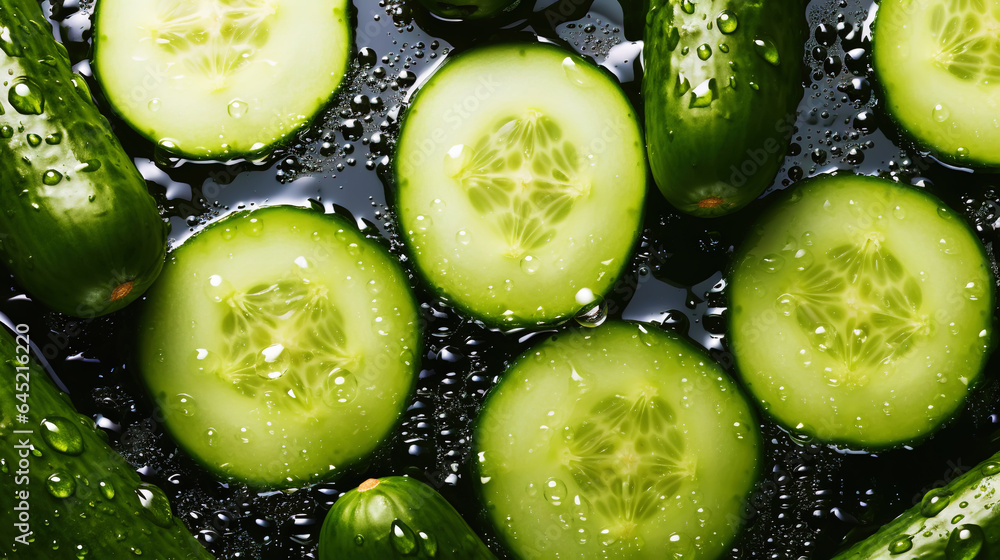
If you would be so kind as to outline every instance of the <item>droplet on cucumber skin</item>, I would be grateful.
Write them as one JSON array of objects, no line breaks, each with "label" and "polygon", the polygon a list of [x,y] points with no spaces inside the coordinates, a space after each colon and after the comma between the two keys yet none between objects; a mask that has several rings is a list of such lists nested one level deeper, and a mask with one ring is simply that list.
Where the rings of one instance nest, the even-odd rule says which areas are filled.
[{"label": "droplet on cucumber skin", "polygon": [[173,519],[173,514],[168,499],[161,489],[151,484],[145,483],[141,483],[135,492],[143,508],[142,512],[147,518],[157,525],[161,527],[167,528],[171,526]]},{"label": "droplet on cucumber skin", "polygon": [[30,78],[22,76],[14,80],[9,89],[8,94],[8,100],[12,107],[19,113],[26,115],[37,115],[44,112],[44,108],[45,100],[40,86]]},{"label": "droplet on cucumber skin", "polygon": [[28,133],[26,137],[29,146],[33,147],[37,147],[42,144],[42,139],[40,135],[32,133]]},{"label": "droplet on cucumber skin", "polygon": [[83,452],[84,444],[82,435],[78,427],[71,421],[61,417],[51,417],[44,419],[41,423],[41,435],[43,440],[56,451],[69,455],[78,455]]},{"label": "droplet on cucumber skin", "polygon": [[115,497],[115,490],[113,486],[110,482],[104,481],[99,482],[99,488],[101,493],[106,499],[110,500]]},{"label": "droplet on cucumber skin", "polygon": [[699,58],[704,61],[709,59],[712,55],[712,51],[711,46],[706,43],[701,45],[697,49],[697,53]]},{"label": "droplet on cucumber skin", "polygon": [[9,139],[13,137],[14,130],[11,126],[7,125],[3,125],[0,129],[0,137],[5,139]]},{"label": "droplet on cucumber skin", "polygon": [[598,295],[597,299],[586,305],[579,311],[575,317],[576,322],[584,327],[591,328],[596,328],[605,322],[608,316],[608,309],[606,301]]},{"label": "droplet on cucumber skin", "polygon": [[417,534],[419,535],[421,547],[428,556],[432,557],[436,556],[437,550],[437,543],[435,538],[431,535],[422,531]]},{"label": "droplet on cucumber skin", "polygon": [[950,501],[951,492],[942,488],[929,490],[923,498],[920,505],[920,514],[929,518],[934,517],[944,509],[946,508]]},{"label": "droplet on cucumber skin", "polygon": [[413,531],[402,521],[397,519],[392,522],[390,530],[390,538],[393,548],[399,553],[403,555],[410,555],[416,550],[417,546],[416,536]]},{"label": "droplet on cucumber skin", "polygon": [[953,529],[949,536],[945,551],[945,560],[974,560],[979,557],[985,543],[985,534],[980,526],[972,524],[965,524]]},{"label": "droplet on cucumber skin", "polygon": [[49,169],[43,173],[42,180],[43,183],[48,186],[54,186],[61,182],[63,175],[59,172],[53,169]]},{"label": "droplet on cucumber skin", "polygon": [[889,553],[893,555],[901,554],[911,550],[913,546],[912,537],[907,535],[896,540],[889,544],[888,549]]},{"label": "droplet on cucumber skin", "polygon": [[729,10],[724,10],[717,17],[716,22],[720,31],[724,34],[732,34],[738,29],[738,19],[735,13]]},{"label": "droplet on cucumber skin", "polygon": [[73,478],[59,473],[52,473],[46,481],[46,487],[50,494],[57,498],[67,498],[73,495],[76,490],[76,483]]},{"label": "droplet on cucumber skin", "polygon": [[763,38],[758,38],[754,40],[755,51],[760,57],[773,66],[777,66],[780,65],[780,56],[776,47],[771,39]]},{"label": "droplet on cucumber skin", "polygon": [[567,77],[575,86],[587,87],[591,85],[588,80],[584,69],[578,65],[572,57],[565,57],[562,63],[562,66]]},{"label": "droplet on cucumber skin", "polygon": [[992,476],[1000,473],[1000,463],[991,461],[986,463],[981,467],[981,471],[984,476]]},{"label": "droplet on cucumber skin", "polygon": [[681,7],[684,13],[689,14],[693,14],[695,10],[695,3],[691,0],[683,0]]},{"label": "droplet on cucumber skin", "polygon": [[358,534],[353,539],[355,545],[360,547],[364,545],[365,541],[364,535]]},{"label": "droplet on cucumber skin", "polygon": [[718,90],[717,83],[715,78],[710,78],[697,86],[692,92],[689,108],[702,108],[709,107],[718,97]]}]

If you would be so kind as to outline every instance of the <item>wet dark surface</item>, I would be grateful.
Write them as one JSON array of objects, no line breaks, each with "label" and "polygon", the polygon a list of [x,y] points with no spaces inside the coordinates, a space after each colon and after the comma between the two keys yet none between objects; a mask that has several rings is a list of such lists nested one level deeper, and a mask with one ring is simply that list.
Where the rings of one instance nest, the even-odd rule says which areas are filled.
[{"label": "wet dark surface", "polygon": [[[409,473],[441,490],[501,557],[505,556],[480,515],[471,483],[469,428],[486,391],[496,382],[506,362],[547,335],[525,331],[505,334],[487,330],[434,300],[422,286],[417,286],[427,324],[426,347],[418,388],[401,427],[364,475],[293,492],[262,493],[212,479],[174,446],[132,374],[136,308],[95,320],[71,320],[36,305],[4,274],[0,281],[0,312],[15,323],[28,323],[37,345],[83,412],[93,418],[145,480],[163,488],[193,533],[219,558],[314,558],[322,518],[339,494],[369,477]],[[399,119],[408,95],[434,65],[452,53],[501,35],[537,35],[586,54],[616,73],[634,103],[639,103],[641,17],[624,17],[617,0],[529,0],[500,25],[467,26],[439,21],[399,1],[357,0],[357,48],[345,86],[313,127],[265,162],[219,165],[170,160],[117,121],[111,120],[171,223],[173,244],[217,218],[237,209],[284,203],[315,206],[352,215],[371,236],[383,238],[401,256],[390,205],[392,188],[388,171]],[[880,175],[929,189],[964,214],[977,229],[992,259],[1000,213],[992,176],[946,168],[901,138],[882,112],[869,67],[869,0],[814,0],[807,9],[811,35],[803,51],[805,94],[788,158],[768,195],[734,216],[716,220],[695,219],[675,213],[653,188],[641,244],[627,273],[608,299],[610,317],[653,322],[692,337],[732,372],[732,360],[726,350],[725,268],[734,246],[772,193],[802,178],[837,170]],[[999,446],[996,358],[965,412],[921,446],[871,455],[847,452],[795,440],[769,421],[761,422],[766,444],[762,480],[745,513],[749,528],[732,549],[730,558],[825,559],[919,500],[923,492],[972,467]],[[51,9],[59,37],[66,43],[79,71],[89,76],[90,5],[66,0]]]}]

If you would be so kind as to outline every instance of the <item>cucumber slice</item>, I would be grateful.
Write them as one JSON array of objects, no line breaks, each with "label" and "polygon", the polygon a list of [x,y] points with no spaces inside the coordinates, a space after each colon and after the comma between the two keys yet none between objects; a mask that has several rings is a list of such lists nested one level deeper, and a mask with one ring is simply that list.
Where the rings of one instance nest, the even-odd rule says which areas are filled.
[{"label": "cucumber slice", "polygon": [[873,64],[883,88],[887,108],[899,125],[944,160],[963,165],[1000,167],[1000,40],[1000,4],[994,1],[942,0],[882,0],[878,9],[873,40]]},{"label": "cucumber slice", "polygon": [[235,214],[208,227],[173,252],[161,278],[153,288],[140,325],[140,372],[169,432],[185,450],[219,476],[266,487],[287,487],[335,477],[368,455],[394,427],[414,385],[421,344],[416,306],[407,278],[391,255],[357,231],[356,226],[341,218],[293,207],[276,207]]},{"label": "cucumber slice", "polygon": [[585,558],[717,558],[739,530],[742,506],[757,477],[761,436],[747,402],[722,370],[699,350],[676,335],[634,324],[608,323],[595,329],[582,329],[555,336],[519,358],[488,397],[476,426],[474,441],[483,498],[489,516],[517,559]]},{"label": "cucumber slice", "polygon": [[984,249],[963,218],[927,192],[874,178],[847,175],[813,180],[794,189],[759,221],[736,256],[731,277],[731,346],[739,370],[750,391],[779,422],[797,433],[853,447],[881,448],[912,441],[933,431],[962,405],[969,389],[978,379],[992,345],[994,281]]},{"label": "cucumber slice", "polygon": [[570,317],[611,288],[626,263],[641,227],[646,185],[644,145],[635,112],[613,78],[579,56],[547,44],[501,44],[476,49],[451,60],[422,87],[405,117],[395,163],[399,223],[419,271],[444,297],[486,323],[516,326],[551,323]]},{"label": "cucumber slice", "polygon": [[224,159],[266,153],[307,125],[342,83],[352,45],[347,0],[99,0],[97,9],[94,59],[96,75],[112,107],[132,127],[167,152],[195,159]]}]

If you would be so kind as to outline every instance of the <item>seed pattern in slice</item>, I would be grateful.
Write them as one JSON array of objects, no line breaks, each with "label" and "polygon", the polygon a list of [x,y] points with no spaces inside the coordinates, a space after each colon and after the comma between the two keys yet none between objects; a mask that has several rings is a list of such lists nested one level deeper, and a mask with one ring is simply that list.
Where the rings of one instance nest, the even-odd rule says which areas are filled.
[{"label": "seed pattern in slice", "polygon": [[897,359],[909,351],[914,336],[930,334],[930,319],[921,312],[922,292],[916,280],[882,244],[880,234],[872,233],[859,244],[841,245],[827,252],[825,260],[816,262],[795,276],[795,287],[778,298],[776,304],[779,310],[793,308],[799,325],[816,350],[834,357],[844,367],[827,372],[829,382],[837,385],[862,386],[868,382],[867,375],[876,366]]},{"label": "seed pattern in slice", "polygon": [[951,0],[939,2],[929,11],[930,27],[939,44],[939,50],[933,62],[960,79],[972,81],[986,85],[994,84],[1000,77],[1000,5],[986,0]]},{"label": "seed pattern in slice", "polygon": [[353,395],[348,389],[355,385],[351,372],[359,367],[360,358],[349,354],[342,316],[330,300],[326,289],[291,271],[285,278],[274,283],[255,286],[245,291],[234,291],[216,300],[226,308],[219,329],[229,340],[222,352],[218,373],[250,398],[266,392],[281,405],[296,407],[306,412],[318,406],[348,403]]},{"label": "seed pattern in slice", "polygon": [[676,418],[672,407],[663,399],[643,394],[633,400],[620,396],[607,398],[579,416],[588,419],[575,427],[567,426],[566,446],[569,452],[565,466],[579,486],[592,500],[594,510],[602,519],[608,538],[617,540],[634,536],[637,527],[655,513],[657,504],[666,499],[674,499],[684,479],[693,479],[695,467],[684,454],[685,443],[675,424]]},{"label": "seed pattern in slice", "polygon": [[549,243],[557,233],[554,226],[566,218],[576,201],[589,194],[590,186],[579,177],[581,162],[575,146],[569,139],[565,139],[559,126],[554,120],[535,110],[529,110],[524,117],[500,119],[494,131],[484,136],[472,147],[457,145],[447,152],[446,165],[467,194],[474,208],[493,223],[506,241],[509,257],[518,258]]},{"label": "seed pattern in slice", "polygon": [[142,28],[148,33],[146,40],[151,41],[166,54],[172,55],[184,65],[188,72],[202,74],[218,88],[225,87],[230,76],[250,61],[259,49],[266,44],[269,34],[269,23],[275,16],[279,8],[277,0],[222,0],[215,2],[203,2],[191,0],[160,0],[151,22]]}]

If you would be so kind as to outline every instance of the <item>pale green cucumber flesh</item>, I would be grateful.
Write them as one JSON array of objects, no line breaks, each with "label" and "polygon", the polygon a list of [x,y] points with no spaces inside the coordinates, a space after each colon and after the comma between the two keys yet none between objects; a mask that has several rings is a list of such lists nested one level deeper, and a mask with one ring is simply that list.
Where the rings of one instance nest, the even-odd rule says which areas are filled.
[{"label": "pale green cucumber flesh", "polygon": [[111,106],[134,128],[166,152],[196,159],[229,159],[239,156],[257,156],[292,138],[324,105],[342,83],[351,49],[350,4],[344,0],[99,0],[96,18],[94,69]]},{"label": "pale green cucumber flesh", "polygon": [[626,264],[641,226],[646,182],[643,143],[635,113],[614,79],[576,54],[543,44],[502,44],[472,50],[449,61],[420,90],[404,118],[395,164],[399,226],[420,273],[448,300],[487,323],[520,326],[551,323],[569,318],[611,287]]},{"label": "pale green cucumber flesh", "polygon": [[933,431],[962,405],[970,387],[977,381],[992,345],[993,277],[984,249],[962,217],[926,192],[872,177],[839,176],[816,179],[789,192],[755,225],[735,259],[730,286],[731,310],[731,345],[738,369],[751,393],[782,425],[799,434],[854,447],[879,448],[910,442]]},{"label": "pale green cucumber flesh", "polygon": [[683,557],[714,558],[721,554],[740,528],[740,511],[756,479],[760,442],[757,425],[746,400],[720,367],[689,343],[653,327],[626,323],[608,323],[595,329],[571,331],[553,337],[519,358],[487,398],[474,434],[478,481],[487,513],[510,550],[519,558],[648,558]]},{"label": "pale green cucumber flesh", "polygon": [[992,167],[1000,166],[1000,34],[1000,6],[995,2],[952,0],[885,0],[879,5],[873,37],[873,64],[883,91],[888,112],[903,129],[944,160],[962,165]]},{"label": "pale green cucumber flesh", "polygon": [[276,207],[238,213],[210,226],[172,252],[163,275],[151,291],[140,327],[140,367],[143,380],[164,418],[164,424],[181,446],[217,475],[267,487],[293,486],[336,477],[372,452],[395,425],[413,387],[421,348],[416,308],[408,280],[392,256],[343,219],[299,208]]}]

